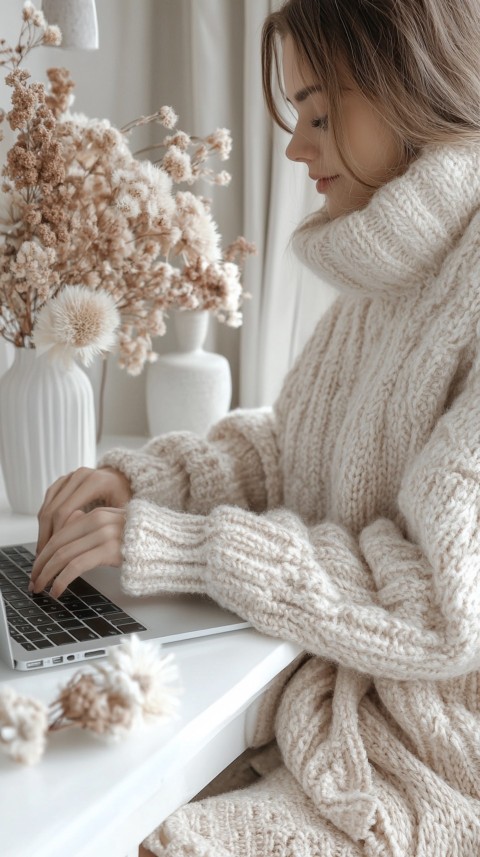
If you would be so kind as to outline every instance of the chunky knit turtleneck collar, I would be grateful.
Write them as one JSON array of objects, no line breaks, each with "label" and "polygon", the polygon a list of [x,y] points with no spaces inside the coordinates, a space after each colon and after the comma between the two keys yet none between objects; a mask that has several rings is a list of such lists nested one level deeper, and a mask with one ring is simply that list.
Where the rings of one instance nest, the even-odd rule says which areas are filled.
[{"label": "chunky knit turtleneck collar", "polygon": [[421,285],[439,270],[447,254],[458,241],[475,212],[480,209],[480,143],[457,146],[436,145],[426,147],[405,173],[377,190],[365,208],[331,221],[325,208],[308,217],[293,234],[293,246],[296,253],[314,272],[340,289],[374,295],[385,294],[400,295]]}]

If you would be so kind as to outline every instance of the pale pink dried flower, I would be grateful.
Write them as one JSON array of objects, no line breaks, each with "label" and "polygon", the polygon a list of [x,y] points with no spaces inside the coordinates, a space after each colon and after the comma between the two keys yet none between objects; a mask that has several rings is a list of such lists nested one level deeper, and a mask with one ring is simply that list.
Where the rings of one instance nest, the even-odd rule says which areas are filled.
[{"label": "pale pink dried flower", "polygon": [[56,25],[48,25],[45,30],[43,38],[43,44],[46,46],[60,46],[62,42],[62,34],[60,28]]},{"label": "pale pink dried flower", "polygon": [[232,148],[232,139],[229,129],[221,128],[209,135],[205,138],[206,142],[210,147],[213,150],[217,152],[221,160],[226,160],[229,158]]},{"label": "pale pink dried flower", "polygon": [[141,641],[133,634],[118,646],[110,649],[106,660],[93,664],[90,672],[79,672],[64,686],[50,707],[53,718],[50,730],[55,731],[73,726],[80,727],[109,740],[118,740],[147,717],[170,718],[177,713],[179,698],[178,671],[171,654],[162,656],[158,642]]},{"label": "pale pink dried flower", "polygon": [[[192,137],[178,129],[146,150],[132,154],[128,137],[140,125],[160,123],[171,130],[179,120],[171,107],[164,106],[150,116],[143,116],[118,131],[106,120],[91,119],[71,112],[74,85],[66,69],[48,69],[49,89],[29,80],[29,73],[18,66],[32,48],[57,38],[56,32],[43,23],[33,4],[27,4],[18,49],[3,44],[0,62],[9,72],[5,80],[12,89],[12,106],[5,118],[15,135],[2,172],[5,216],[0,218],[0,335],[17,345],[31,347],[34,326],[45,306],[46,331],[52,333],[51,304],[71,285],[81,284],[92,293],[105,293],[116,304],[121,320],[118,349],[119,364],[132,374],[139,374],[146,362],[154,358],[152,338],[165,332],[165,321],[171,308],[206,308],[229,324],[234,317],[233,300],[236,295],[239,309],[243,296],[225,266],[236,257],[222,254],[218,230],[207,201],[188,192],[173,195],[172,180],[191,184],[199,179],[221,184],[227,180],[223,172],[216,174],[207,163],[212,155],[227,158],[231,144],[229,132],[220,128],[206,138]],[[136,157],[147,152],[161,151],[156,164]],[[70,331],[70,347],[82,347]],[[209,284],[208,272],[213,264],[216,273]]]},{"label": "pale pink dried flower", "polygon": [[220,255],[219,242],[219,237],[216,224],[210,213],[205,207],[200,199],[190,192],[184,192],[178,192],[175,198],[177,203],[176,224],[181,230],[181,236],[174,247],[174,251],[177,255],[182,254],[187,261],[193,262],[200,256],[204,265],[218,260]]},{"label": "pale pink dried flower", "polygon": [[24,21],[28,21],[31,20],[36,11],[36,8],[31,0],[25,0],[22,11],[22,16]]},{"label": "pale pink dried flower", "polygon": [[161,646],[157,641],[140,641],[136,635],[131,635],[118,646],[110,648],[106,662],[98,662],[93,666],[101,675],[106,689],[130,701],[139,708],[142,715],[152,715],[158,717],[171,717],[177,712],[179,699],[178,671],[172,654],[162,655]]},{"label": "pale pink dried flower", "polygon": [[33,334],[33,342],[39,354],[50,352],[52,356],[59,357],[68,365],[76,355],[87,366],[92,362],[95,356],[111,350],[116,340],[115,333],[120,321],[120,317],[113,298],[103,290],[93,291],[83,286],[65,286],[58,295],[45,303],[38,315]]},{"label": "pale pink dried flower", "polygon": [[163,144],[166,147],[172,146],[172,145],[177,147],[183,151],[187,151],[192,144],[192,140],[190,136],[184,132],[179,129],[174,135],[165,137]]},{"label": "pale pink dried flower", "polygon": [[190,157],[187,152],[172,144],[167,150],[162,161],[162,168],[172,177],[173,181],[177,183],[184,182],[188,183],[192,181],[192,166]]},{"label": "pale pink dried flower", "polygon": [[47,708],[39,701],[19,694],[11,686],[5,686],[0,689],[0,750],[17,762],[32,765],[39,761],[44,752],[48,723]]},{"label": "pale pink dried flower", "polygon": [[44,14],[41,10],[35,10],[35,11],[31,18],[33,25],[38,28],[45,28],[47,24]]},{"label": "pale pink dried flower", "polygon": [[216,175],[214,179],[214,183],[221,186],[228,186],[231,181],[231,174],[226,171],[222,171]]},{"label": "pale pink dried flower", "polygon": [[178,121],[178,116],[172,108],[168,106],[162,106],[159,111],[159,117],[161,122],[165,128],[170,129],[174,128]]}]

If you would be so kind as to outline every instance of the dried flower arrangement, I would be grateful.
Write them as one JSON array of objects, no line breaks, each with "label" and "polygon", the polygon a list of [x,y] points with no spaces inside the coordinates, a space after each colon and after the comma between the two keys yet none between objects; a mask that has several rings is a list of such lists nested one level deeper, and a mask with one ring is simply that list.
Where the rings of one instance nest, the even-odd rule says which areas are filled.
[{"label": "dried flower arrangement", "polygon": [[[74,84],[65,68],[48,69],[49,91],[40,83],[29,82],[30,74],[19,66],[29,51],[38,46],[60,44],[61,32],[47,23],[42,13],[28,0],[23,7],[23,25],[18,43],[13,49],[0,40],[0,64],[7,68],[6,84],[12,88],[11,110],[1,115],[15,135],[3,168],[3,196],[0,220],[0,335],[17,346],[50,350],[69,359],[74,353],[88,363],[96,353],[111,349],[116,339],[120,366],[137,375],[148,360],[155,360],[151,337],[163,334],[169,309],[205,309],[230,326],[240,326],[243,294],[240,279],[241,264],[254,247],[241,236],[222,252],[218,230],[206,200],[190,191],[174,189],[179,182],[190,186],[200,179],[226,185],[231,177],[224,171],[216,173],[207,164],[213,154],[226,161],[231,149],[230,133],[222,128],[203,138],[193,137],[175,128],[178,118],[169,106],[132,122],[119,131],[106,120],[91,119],[71,111]],[[128,140],[134,129],[144,124],[162,125],[169,133],[147,150],[155,153],[155,161],[137,159],[148,151],[131,152]]]},{"label": "dried flower arrangement", "polygon": [[59,692],[58,696],[48,707],[38,700],[23,696],[7,685],[0,689],[0,750],[15,761],[31,765],[37,763],[43,755],[49,733],[70,728],[83,728],[104,739],[117,741],[148,718],[168,719],[176,714],[179,702],[178,671],[171,654],[160,657],[159,643],[141,641],[133,635],[118,646],[111,648],[106,660],[90,665],[90,670],[78,671]]}]

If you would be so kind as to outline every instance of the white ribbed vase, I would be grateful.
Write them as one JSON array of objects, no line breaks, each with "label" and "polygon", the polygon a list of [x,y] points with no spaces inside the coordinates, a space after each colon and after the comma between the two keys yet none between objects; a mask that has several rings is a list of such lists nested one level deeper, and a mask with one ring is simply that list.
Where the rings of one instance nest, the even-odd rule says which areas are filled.
[{"label": "white ribbed vase", "polygon": [[75,363],[68,369],[58,360],[50,360],[48,355],[38,356],[34,349],[16,348],[14,362],[0,380],[0,453],[8,500],[13,511],[35,515],[41,506],[46,489],[59,477],[81,466],[94,467],[96,457],[94,400],[91,382],[85,373]]},{"label": "white ribbed vase", "polygon": [[150,434],[154,436],[177,430],[187,430],[204,436],[213,424],[223,417],[229,410],[232,390],[230,366],[227,359],[221,355],[205,351],[203,347],[208,327],[209,311],[176,311],[173,315],[177,344],[177,351],[159,356],[158,360],[148,366],[146,381],[147,414]]}]

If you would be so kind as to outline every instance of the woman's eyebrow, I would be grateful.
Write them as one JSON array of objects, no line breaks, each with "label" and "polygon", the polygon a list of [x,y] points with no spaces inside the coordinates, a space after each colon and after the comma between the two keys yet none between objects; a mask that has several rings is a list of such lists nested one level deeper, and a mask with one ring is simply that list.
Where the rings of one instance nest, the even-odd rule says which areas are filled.
[{"label": "woman's eyebrow", "polygon": [[[322,91],[322,87],[318,84],[312,84],[296,92],[292,99],[297,103],[300,103],[306,100],[311,93],[317,93]],[[292,103],[290,99],[287,96],[287,102]]]}]

